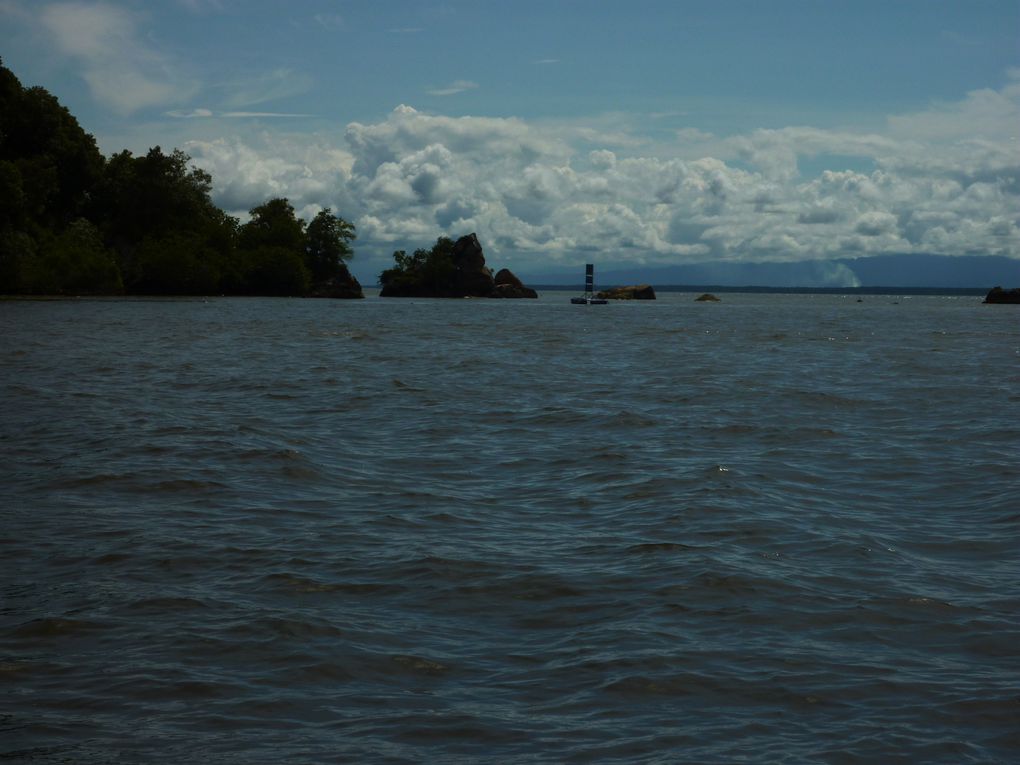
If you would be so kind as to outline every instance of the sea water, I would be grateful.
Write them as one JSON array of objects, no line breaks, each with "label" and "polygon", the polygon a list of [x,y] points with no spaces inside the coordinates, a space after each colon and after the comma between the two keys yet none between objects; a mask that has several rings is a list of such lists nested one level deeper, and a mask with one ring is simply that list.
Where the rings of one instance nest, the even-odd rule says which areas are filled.
[{"label": "sea water", "polygon": [[973,296],[723,295],[720,303],[698,303],[690,293],[663,293],[658,301],[572,307],[569,293],[545,292],[539,300],[251,299],[9,301],[0,303],[0,761],[49,763],[730,763],[1012,763],[1020,754],[1020,313]]}]

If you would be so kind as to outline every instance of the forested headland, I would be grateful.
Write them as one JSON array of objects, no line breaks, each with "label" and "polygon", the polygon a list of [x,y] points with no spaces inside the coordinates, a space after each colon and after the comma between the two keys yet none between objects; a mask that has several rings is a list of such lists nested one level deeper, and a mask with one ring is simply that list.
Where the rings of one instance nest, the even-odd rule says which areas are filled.
[{"label": "forested headland", "polygon": [[0,62],[0,294],[57,295],[199,295],[203,294],[362,297],[362,289],[345,264],[353,255],[354,226],[325,208],[306,224],[286,198],[270,199],[250,210],[250,220],[243,224],[211,202],[212,177],[191,165],[189,156],[176,149],[166,154],[158,145],[141,157],[124,150],[107,158],[100,153],[95,140],[54,96],[41,87],[26,87]]}]

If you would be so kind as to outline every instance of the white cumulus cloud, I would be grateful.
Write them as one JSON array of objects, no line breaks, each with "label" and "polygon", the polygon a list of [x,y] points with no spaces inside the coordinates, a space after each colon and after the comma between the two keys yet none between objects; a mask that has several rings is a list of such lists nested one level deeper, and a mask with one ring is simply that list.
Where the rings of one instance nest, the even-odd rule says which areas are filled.
[{"label": "white cumulus cloud", "polygon": [[[1019,98],[1013,84],[997,92],[935,107],[924,115],[891,116],[888,130],[868,134],[798,126],[722,138],[687,128],[660,142],[639,141],[621,118],[570,123],[436,115],[402,105],[374,123],[351,122],[342,133],[212,141],[184,147],[213,175],[217,200],[233,210],[247,209],[274,195],[288,196],[299,210],[314,211],[327,205],[357,225],[359,258],[375,258],[381,270],[394,248],[426,246],[438,236],[476,232],[497,261],[527,272],[591,259],[659,265],[710,261],[821,261],[885,253],[988,254],[1020,258],[1020,167],[1016,144],[1006,125]],[[1001,122],[965,132],[958,114],[980,114]],[[853,278],[835,265],[817,278],[850,284]],[[806,171],[817,157],[854,167]],[[926,129],[907,129],[915,121]]]}]

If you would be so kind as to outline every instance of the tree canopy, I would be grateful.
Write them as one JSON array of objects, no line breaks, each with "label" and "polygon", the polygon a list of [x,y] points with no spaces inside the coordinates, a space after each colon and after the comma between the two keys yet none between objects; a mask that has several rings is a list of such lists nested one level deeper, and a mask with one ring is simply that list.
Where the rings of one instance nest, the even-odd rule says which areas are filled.
[{"label": "tree canopy", "polygon": [[420,292],[441,294],[446,291],[447,285],[455,269],[452,255],[454,242],[449,237],[439,237],[433,247],[426,250],[419,247],[410,257],[403,249],[393,252],[394,267],[383,271],[380,275],[379,279],[383,294],[389,296],[399,296]]},{"label": "tree canopy", "polygon": [[316,215],[308,225],[306,233],[306,262],[311,273],[313,281],[325,281],[335,278],[346,266],[347,261],[354,256],[350,242],[356,238],[354,225],[333,214],[330,208],[325,208]]},{"label": "tree canopy", "polygon": [[243,224],[219,208],[211,199],[212,177],[192,164],[189,156],[176,148],[167,154],[157,145],[141,157],[124,150],[104,159],[93,137],[84,131],[70,112],[42,87],[24,88],[13,73],[0,63],[0,294],[233,294],[361,296],[361,289],[345,265],[353,255],[354,225],[325,208],[306,225],[286,198],[271,199],[251,209],[249,221]]}]

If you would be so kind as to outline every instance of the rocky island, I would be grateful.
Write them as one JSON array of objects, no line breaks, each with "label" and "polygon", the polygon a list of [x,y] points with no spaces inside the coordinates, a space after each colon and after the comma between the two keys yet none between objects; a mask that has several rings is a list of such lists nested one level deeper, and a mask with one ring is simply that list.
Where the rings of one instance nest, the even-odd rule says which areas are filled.
[{"label": "rocky island", "polygon": [[1006,290],[999,286],[995,286],[987,295],[983,302],[989,304],[1020,304],[1020,288],[1014,288],[1010,290]]},{"label": "rocky island", "polygon": [[482,248],[474,232],[455,241],[441,236],[431,250],[419,249],[409,256],[402,250],[393,253],[395,266],[380,273],[379,281],[381,286],[380,297],[424,297],[453,298],[476,297],[501,298],[538,298],[535,290],[527,287],[508,269],[502,269],[494,276],[487,266]]},{"label": "rocky island", "polygon": [[319,282],[313,283],[309,293],[309,297],[341,299],[359,299],[364,297],[362,287],[358,280],[350,272],[346,264],[340,263],[337,269],[336,275]]},{"label": "rocky island", "polygon": [[597,293],[597,297],[602,299],[625,300],[656,300],[654,288],[650,285],[640,285],[622,286],[600,291]]}]

